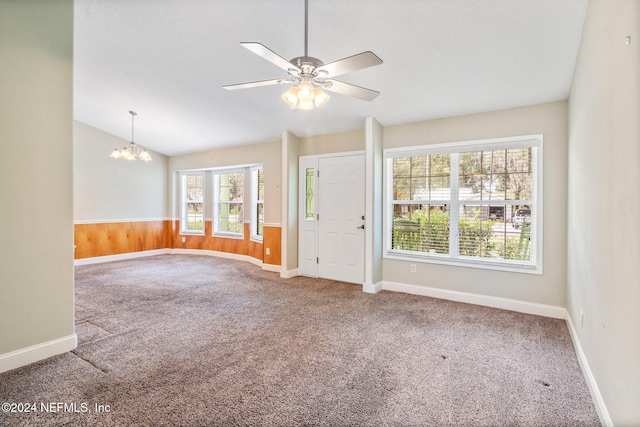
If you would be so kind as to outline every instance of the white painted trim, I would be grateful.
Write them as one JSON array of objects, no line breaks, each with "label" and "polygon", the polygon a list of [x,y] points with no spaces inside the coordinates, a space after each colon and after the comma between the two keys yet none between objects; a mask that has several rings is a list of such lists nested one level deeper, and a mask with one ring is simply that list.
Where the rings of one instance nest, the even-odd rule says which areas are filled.
[{"label": "white painted trim", "polygon": [[289,180],[289,175],[291,172],[289,165],[289,147],[294,143],[289,141],[289,133],[283,129],[281,139],[281,222],[286,225],[281,228],[281,258],[282,268],[286,268],[288,265],[288,227],[290,223],[289,220],[289,210],[288,206],[290,197]]},{"label": "white painted trim", "polygon": [[282,224],[280,223],[270,223],[264,222],[263,224],[264,226],[275,227],[282,227]]},{"label": "white painted trim", "polygon": [[262,266],[262,270],[268,271],[271,272],[280,273],[281,271],[281,266],[279,265],[269,264],[263,263]]},{"label": "white painted trim", "polygon": [[375,294],[379,292],[383,289],[383,282],[379,282],[375,283],[364,283],[363,286],[363,292]]},{"label": "white painted trim", "polygon": [[383,290],[395,291],[418,295],[472,304],[536,315],[552,318],[561,319],[565,318],[566,309],[561,307],[529,302],[504,298],[436,288],[411,284],[383,281],[382,286]]},{"label": "white painted trim", "polygon": [[298,273],[298,269],[296,268],[291,270],[287,270],[281,269],[280,272],[280,277],[286,279],[295,277],[299,275]]},{"label": "white painted trim", "polygon": [[73,334],[21,349],[0,355],[0,373],[14,369],[70,351],[77,347],[77,336],[74,332]]},{"label": "white painted trim", "polygon": [[175,249],[171,249],[169,253],[174,254],[203,255],[235,260],[248,262],[255,265],[262,267],[263,265],[262,261],[247,255],[238,254],[218,251],[209,250],[193,249],[183,249],[177,248]]},{"label": "white painted trim", "polygon": [[319,159],[339,157],[343,157],[357,155],[361,155],[365,154],[365,150],[353,150],[355,151],[341,152],[330,153],[320,154],[314,154],[299,156],[299,159]]},{"label": "white painted trim", "polygon": [[609,427],[613,427],[614,425],[607,409],[603,398],[601,394],[595,378],[591,370],[586,356],[583,350],[576,330],[569,312],[565,308],[565,320],[567,324],[577,356],[579,363],[584,375],[600,420],[602,425]]},{"label": "white painted trim", "polygon": [[[156,255],[171,254],[203,255],[248,262],[262,268],[263,270],[281,273],[281,265],[265,264],[260,260],[247,255],[237,254],[211,250],[191,249],[183,249],[179,248],[171,249],[166,249],[152,250],[97,257],[80,259],[74,260],[74,265],[84,265],[108,262],[132,259]],[[292,277],[297,276],[297,269],[292,271]]]},{"label": "white painted trim", "polygon": [[74,221],[74,224],[95,224],[114,223],[137,222],[144,222],[167,221],[171,221],[174,219],[170,217],[164,218],[143,218],[121,219],[112,219],[90,220],[80,220]]},{"label": "white painted trim", "polygon": [[165,249],[149,250],[145,251],[131,252],[120,254],[78,259],[74,260],[74,266],[83,265],[93,264],[116,261],[159,255],[171,253],[171,249],[167,248]]}]

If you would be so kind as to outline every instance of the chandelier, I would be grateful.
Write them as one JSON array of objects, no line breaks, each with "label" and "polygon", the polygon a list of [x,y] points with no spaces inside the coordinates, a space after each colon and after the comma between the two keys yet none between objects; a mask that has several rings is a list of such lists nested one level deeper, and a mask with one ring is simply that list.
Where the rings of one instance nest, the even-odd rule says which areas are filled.
[{"label": "chandelier", "polygon": [[138,145],[134,142],[134,119],[137,113],[133,111],[129,111],[132,117],[132,135],[131,142],[126,146],[121,149],[115,148],[109,156],[116,159],[120,158],[128,160],[135,160],[139,158],[144,161],[151,161],[152,159],[149,153],[142,147]]}]

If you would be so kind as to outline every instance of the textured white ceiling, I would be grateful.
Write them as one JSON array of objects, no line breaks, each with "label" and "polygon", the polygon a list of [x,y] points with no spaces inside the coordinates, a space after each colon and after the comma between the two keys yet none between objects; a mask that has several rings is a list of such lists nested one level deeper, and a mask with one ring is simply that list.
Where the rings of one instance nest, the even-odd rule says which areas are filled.
[{"label": "textured white ceiling", "polygon": [[222,85],[282,77],[287,73],[240,46],[241,41],[259,41],[287,59],[304,55],[304,0],[83,0],[75,2],[74,119],[126,139],[130,139],[130,110],[136,110],[135,142],[169,156],[222,147],[277,141],[284,129],[302,137],[364,128],[364,117],[373,116],[384,126],[567,99],[588,0],[309,0],[309,54],[327,63],[370,49],[385,62],[381,65],[342,76],[338,79],[382,92],[372,103],[334,94],[324,107],[310,111],[291,110],[279,97],[289,86],[273,86],[233,91],[222,90]]}]

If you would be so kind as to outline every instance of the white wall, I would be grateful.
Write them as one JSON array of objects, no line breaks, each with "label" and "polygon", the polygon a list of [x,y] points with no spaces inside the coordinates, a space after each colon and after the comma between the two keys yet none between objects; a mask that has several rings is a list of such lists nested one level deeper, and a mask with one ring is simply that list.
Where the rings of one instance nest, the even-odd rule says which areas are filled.
[{"label": "white wall", "polygon": [[299,138],[299,156],[327,154],[341,152],[347,152],[365,150],[365,139],[364,120],[363,123],[363,129],[352,131],[332,134],[328,134]]},{"label": "white wall", "polygon": [[383,129],[383,148],[400,147],[524,135],[544,134],[544,189],[543,194],[544,274],[539,275],[414,262],[418,268],[415,274],[410,273],[410,262],[388,259],[383,259],[383,281],[437,288],[452,291],[478,294],[558,307],[566,307],[566,213],[567,177],[566,173],[567,157],[567,102],[551,103],[465,116],[448,118],[387,127]]},{"label": "white wall", "polygon": [[[100,222],[153,219],[158,220],[170,218],[168,160],[166,156],[150,151],[153,160],[149,162],[139,161],[128,161],[109,157],[114,148],[122,148],[130,142],[104,132],[80,122],[74,121],[74,222]],[[127,126],[128,114],[123,114],[123,126]]]},{"label": "white wall", "polygon": [[[568,249],[568,308],[583,350],[613,424],[619,426],[640,425],[640,97],[640,0],[590,0],[569,102]],[[631,36],[631,44],[624,43],[627,36]]]},{"label": "white wall", "polygon": [[73,0],[53,1],[0,1],[0,139],[2,147],[0,157],[0,221],[3,225],[0,253],[0,371],[73,349],[76,342],[74,331],[73,240],[73,189],[72,100]]}]

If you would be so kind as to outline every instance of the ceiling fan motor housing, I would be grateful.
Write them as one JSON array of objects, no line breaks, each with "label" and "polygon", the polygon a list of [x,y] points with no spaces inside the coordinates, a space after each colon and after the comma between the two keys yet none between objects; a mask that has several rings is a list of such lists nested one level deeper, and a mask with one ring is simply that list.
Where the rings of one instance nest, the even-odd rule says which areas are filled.
[{"label": "ceiling fan motor housing", "polygon": [[305,56],[293,58],[290,62],[295,65],[301,69],[301,75],[307,75],[315,77],[317,74],[316,69],[324,65],[324,63],[319,59],[313,57]]}]

